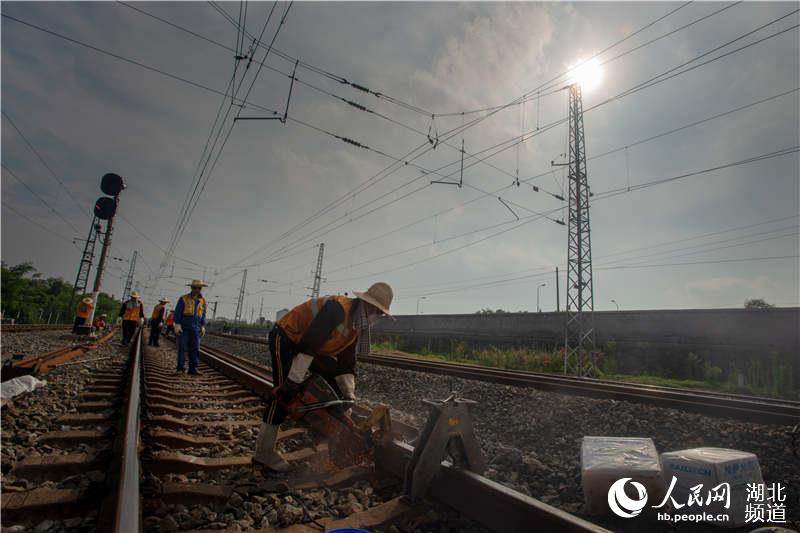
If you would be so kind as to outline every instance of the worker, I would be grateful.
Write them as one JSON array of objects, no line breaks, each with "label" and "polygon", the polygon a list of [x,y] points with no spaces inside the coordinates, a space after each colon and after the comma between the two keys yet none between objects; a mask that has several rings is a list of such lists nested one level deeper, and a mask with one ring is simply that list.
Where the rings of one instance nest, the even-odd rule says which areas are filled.
[{"label": "worker", "polygon": [[188,355],[189,374],[198,375],[200,339],[205,335],[206,313],[206,302],[202,294],[202,288],[208,285],[201,280],[196,279],[187,285],[192,289],[190,293],[183,295],[177,302],[174,312],[174,329],[178,342],[178,359],[177,372],[184,372],[184,356]]},{"label": "worker", "polygon": [[77,307],[75,320],[72,331],[73,334],[78,334],[78,327],[85,325],[91,314],[92,310],[94,307],[94,300],[90,297],[84,297]]},{"label": "worker", "polygon": [[106,328],[106,324],[107,314],[101,314],[99,317],[95,318],[93,325],[96,331],[102,331]]},{"label": "worker", "polygon": [[150,337],[149,335],[148,345],[159,347],[159,339],[161,327],[165,315],[166,305],[169,301],[167,298],[161,298],[158,305],[156,305],[151,316],[150,323]]},{"label": "worker", "polygon": [[173,333],[174,335],[174,310],[170,310],[167,316],[165,323],[166,323],[165,334]]},{"label": "worker", "polygon": [[123,303],[119,313],[122,320],[122,345],[125,346],[130,342],[136,330],[137,326],[144,326],[144,308],[139,296],[138,291],[131,291],[129,300]]},{"label": "worker", "polygon": [[289,469],[289,465],[274,449],[279,426],[287,416],[286,407],[297,396],[308,370],[325,378],[343,399],[355,400],[355,364],[358,356],[369,354],[370,326],[381,314],[390,316],[389,309],[393,296],[392,288],[387,283],[374,283],[366,292],[354,292],[355,298],[343,296],[330,296],[312,299],[295,307],[279,319],[269,334],[268,340],[271,356],[274,388],[267,403],[257,442],[253,462],[282,473]]}]

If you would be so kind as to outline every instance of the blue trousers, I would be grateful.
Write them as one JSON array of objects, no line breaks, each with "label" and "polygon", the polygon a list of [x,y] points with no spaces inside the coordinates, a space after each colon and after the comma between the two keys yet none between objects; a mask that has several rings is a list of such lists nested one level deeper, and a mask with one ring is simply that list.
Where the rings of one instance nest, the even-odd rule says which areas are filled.
[{"label": "blue trousers", "polygon": [[184,368],[184,358],[188,352],[189,372],[193,372],[197,370],[199,363],[200,331],[189,328],[183,329],[178,341],[178,369],[181,370]]}]

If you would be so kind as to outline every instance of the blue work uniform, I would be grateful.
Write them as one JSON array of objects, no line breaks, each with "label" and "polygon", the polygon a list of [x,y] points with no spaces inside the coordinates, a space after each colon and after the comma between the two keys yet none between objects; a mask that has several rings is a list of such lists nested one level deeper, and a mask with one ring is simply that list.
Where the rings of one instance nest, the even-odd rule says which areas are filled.
[{"label": "blue work uniform", "polygon": [[178,340],[178,370],[182,370],[184,366],[184,354],[188,353],[189,365],[189,373],[195,373],[199,365],[199,353],[201,330],[206,324],[206,301],[201,295],[194,299],[190,293],[183,296],[177,301],[174,312],[174,322],[181,325],[182,332]]}]

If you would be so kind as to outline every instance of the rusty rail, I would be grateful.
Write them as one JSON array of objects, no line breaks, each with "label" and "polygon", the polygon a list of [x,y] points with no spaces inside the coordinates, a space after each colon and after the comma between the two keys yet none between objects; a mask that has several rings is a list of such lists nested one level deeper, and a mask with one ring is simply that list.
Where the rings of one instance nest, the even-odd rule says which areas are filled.
[{"label": "rusty rail", "polygon": [[[512,370],[457,363],[444,362],[398,354],[372,353],[359,359],[364,362],[397,368],[445,375],[522,387],[528,387],[559,393],[596,398],[602,398],[641,403],[693,412],[711,416],[737,419],[743,421],[764,424],[795,425],[800,421],[800,402],[796,401],[761,397],[755,397],[716,392],[637,384],[610,380],[587,378],[537,372]],[[212,334],[219,337],[259,344],[267,344],[263,339],[238,335]]]},{"label": "rusty rail", "polygon": [[[604,533],[608,530],[492,481],[482,476],[455,468],[447,462],[442,462],[441,474],[431,488],[431,496],[468,517],[495,531],[512,532],[529,532],[533,526],[540,531],[555,531]],[[215,348],[202,347],[200,351],[201,357],[207,364],[262,397],[272,389],[270,370],[265,367]],[[390,442],[376,450],[376,464],[381,470],[402,478],[413,453],[414,448],[400,439],[409,435],[407,425]]]},{"label": "rusty rail", "polygon": [[46,374],[51,368],[68,361],[87,352],[95,349],[112,338],[117,331],[113,328],[108,333],[94,342],[79,345],[62,347],[56,350],[17,361],[12,364],[12,368],[16,369],[20,372],[11,371],[15,374],[25,373],[26,370],[36,374]]}]

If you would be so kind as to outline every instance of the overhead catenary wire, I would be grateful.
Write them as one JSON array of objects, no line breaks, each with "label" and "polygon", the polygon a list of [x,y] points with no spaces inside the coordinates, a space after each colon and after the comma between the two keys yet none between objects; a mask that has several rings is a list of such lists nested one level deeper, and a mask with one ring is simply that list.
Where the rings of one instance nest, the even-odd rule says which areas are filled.
[{"label": "overhead catenary wire", "polygon": [[[403,269],[420,264],[480,243],[528,224],[541,218],[536,216],[522,218],[512,227],[494,233],[482,238],[466,244],[457,248],[389,269],[353,277],[329,280],[329,284],[344,281],[353,281]],[[647,182],[646,186],[655,186],[695,176],[713,172],[719,170],[785,156],[800,151],[800,146],[767,153],[737,161],[671,177]],[[597,202],[621,194],[628,194],[645,188],[645,186],[628,189],[624,188],[613,191],[613,194],[596,194],[591,202]]]},{"label": "overhead catenary wire", "polygon": [[[790,90],[737,107],[666,131],[661,133],[630,142],[624,145],[589,158],[591,160],[602,158],[625,149],[627,147],[634,147],[692,127],[712,121],[723,117],[776,99],[797,92],[800,88]],[[398,232],[443,215],[483,199],[485,197],[477,197],[470,200],[439,211],[362,241],[356,244],[331,253],[328,258],[351,251],[359,247],[387,237]],[[301,252],[293,252],[293,253],[273,259],[268,260],[263,263],[256,263],[245,266],[251,267],[274,262],[296,255]],[[545,176],[552,173],[552,169],[524,180],[526,182]],[[493,191],[498,192],[510,188],[510,185]]]}]

